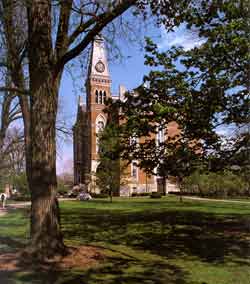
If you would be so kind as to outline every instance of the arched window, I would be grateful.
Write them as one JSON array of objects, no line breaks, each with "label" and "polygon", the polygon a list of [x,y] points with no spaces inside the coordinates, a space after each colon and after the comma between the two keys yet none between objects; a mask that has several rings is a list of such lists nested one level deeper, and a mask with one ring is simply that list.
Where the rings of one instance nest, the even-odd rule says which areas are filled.
[{"label": "arched window", "polygon": [[130,138],[130,145],[133,146],[137,146],[139,142],[139,138],[134,135],[131,137]]},{"label": "arched window", "polygon": [[134,180],[138,180],[138,169],[137,164],[134,160],[131,164],[131,176]]},{"label": "arched window", "polygon": [[165,131],[163,127],[164,126],[159,126],[156,137],[156,143],[158,146],[165,141]]},{"label": "arched window", "polygon": [[104,91],[103,96],[103,105],[105,103],[106,99],[106,91]]},{"label": "arched window", "polygon": [[98,134],[100,134],[104,129],[106,122],[105,118],[104,116],[100,114],[100,116],[99,114],[96,120],[96,153],[99,153],[100,149],[99,148],[99,139]]},{"label": "arched window", "polygon": [[99,91],[99,102],[97,103],[102,104],[102,101],[103,95],[102,91]]},{"label": "arched window", "polygon": [[101,132],[102,130],[103,132],[104,126],[104,122],[102,121],[98,121],[97,126],[97,133]]},{"label": "arched window", "polygon": [[98,90],[96,90],[95,95],[95,101],[98,105]]}]

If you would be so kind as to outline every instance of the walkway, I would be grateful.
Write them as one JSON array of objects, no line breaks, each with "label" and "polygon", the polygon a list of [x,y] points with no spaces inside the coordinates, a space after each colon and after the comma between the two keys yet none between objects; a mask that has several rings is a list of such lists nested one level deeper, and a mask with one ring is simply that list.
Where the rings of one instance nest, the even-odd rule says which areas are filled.
[{"label": "walkway", "polygon": [[5,214],[6,216],[7,210],[0,209],[0,217],[4,216]]},{"label": "walkway", "polygon": [[248,201],[233,200],[227,199],[228,200],[222,199],[215,199],[205,198],[197,197],[187,196],[183,196],[183,198],[192,200],[205,201],[220,202],[233,203],[248,204],[250,205],[250,200]]}]

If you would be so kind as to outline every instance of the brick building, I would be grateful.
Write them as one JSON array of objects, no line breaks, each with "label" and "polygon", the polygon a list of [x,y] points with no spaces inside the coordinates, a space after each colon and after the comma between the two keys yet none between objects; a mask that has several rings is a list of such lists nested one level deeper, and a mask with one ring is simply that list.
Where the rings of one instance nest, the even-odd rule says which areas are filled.
[{"label": "brick building", "polygon": [[[98,142],[97,133],[103,129],[107,122],[107,116],[103,111],[105,107],[104,103],[107,98],[115,99],[118,97],[112,97],[111,90],[111,80],[104,41],[101,37],[96,37],[92,45],[88,69],[88,75],[86,81],[86,103],[85,105],[80,97],[79,101],[76,122],[73,128],[74,168],[74,184],[79,184],[88,185],[88,191],[98,191],[95,185],[95,180],[94,176],[98,167]],[[175,184],[168,181],[163,184],[161,179],[156,176],[149,176],[137,167],[135,163],[131,163],[126,174],[126,184],[121,183],[119,194],[125,196],[131,195],[134,192],[143,192],[162,191],[166,192],[176,190]],[[124,86],[119,86],[119,97],[122,98],[126,90]],[[164,139],[164,133],[159,133],[155,139]],[[176,131],[176,126],[173,124],[173,131]]]}]

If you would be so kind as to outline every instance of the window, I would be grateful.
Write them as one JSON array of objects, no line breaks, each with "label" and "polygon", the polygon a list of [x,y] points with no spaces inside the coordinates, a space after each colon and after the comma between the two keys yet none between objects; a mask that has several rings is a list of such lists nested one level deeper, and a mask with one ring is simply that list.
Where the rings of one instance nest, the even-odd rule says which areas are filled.
[{"label": "window", "polygon": [[157,146],[158,145],[164,142],[165,140],[165,132],[163,127],[162,126],[158,128],[158,131],[156,137]]},{"label": "window", "polygon": [[103,96],[103,105],[105,103],[106,99],[106,91],[104,91]]},{"label": "window", "polygon": [[95,101],[98,105],[98,90],[96,90],[95,95]]},{"label": "window", "polygon": [[105,124],[105,117],[103,115],[99,115],[96,120],[96,153],[99,153],[100,152],[99,145],[99,139],[98,134],[104,130]]},{"label": "window", "polygon": [[101,132],[102,130],[103,132],[104,126],[104,122],[102,121],[98,121],[97,126],[97,133]]},{"label": "window", "polygon": [[136,146],[139,142],[139,141],[138,137],[134,136],[133,135],[130,139],[130,145],[132,146]]},{"label": "window", "polygon": [[99,102],[97,103],[102,104],[103,102],[102,103],[103,98],[103,94],[102,91],[99,91]]},{"label": "window", "polygon": [[138,170],[136,162],[132,162],[131,167],[131,177],[137,180],[138,178]]}]

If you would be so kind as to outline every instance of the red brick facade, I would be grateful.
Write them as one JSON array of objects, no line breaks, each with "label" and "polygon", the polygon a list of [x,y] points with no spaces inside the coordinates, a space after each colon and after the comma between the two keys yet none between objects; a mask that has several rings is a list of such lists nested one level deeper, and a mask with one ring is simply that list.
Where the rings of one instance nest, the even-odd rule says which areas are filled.
[{"label": "red brick facade", "polygon": [[[93,43],[90,58],[88,76],[86,82],[86,105],[79,99],[78,112],[76,122],[73,128],[74,138],[74,180],[75,184],[89,184],[88,189],[89,191],[93,190],[98,191],[93,183],[94,183],[94,173],[96,172],[98,165],[98,141],[97,134],[98,130],[104,127],[107,121],[107,117],[103,110],[105,108],[104,101],[108,98],[112,98],[111,91],[111,81],[103,38],[97,37]],[[120,195],[131,195],[132,192],[149,192],[157,190],[157,177],[147,175],[133,164],[128,167],[125,177],[121,177]],[[121,86],[119,92],[119,96],[122,98],[126,89]],[[170,127],[173,134],[177,129],[176,125],[172,124]]]}]

